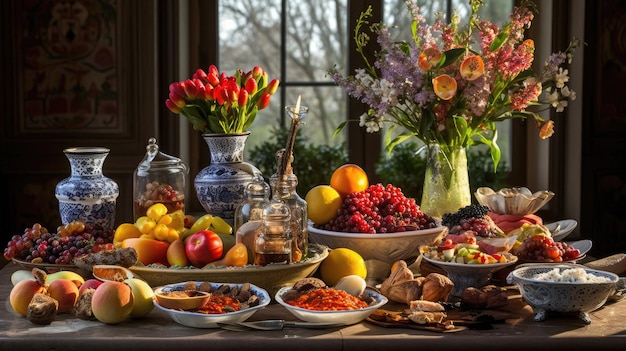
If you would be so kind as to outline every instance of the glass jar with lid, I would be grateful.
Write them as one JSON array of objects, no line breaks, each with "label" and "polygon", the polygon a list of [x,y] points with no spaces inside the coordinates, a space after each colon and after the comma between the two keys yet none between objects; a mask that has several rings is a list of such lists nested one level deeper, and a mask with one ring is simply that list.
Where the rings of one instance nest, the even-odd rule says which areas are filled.
[{"label": "glass jar with lid", "polygon": [[181,209],[184,213],[185,195],[185,189],[186,177],[188,173],[188,168],[181,159],[161,152],[155,138],[150,138],[146,147],[146,153],[144,158],[139,164],[134,173],[133,202],[133,216],[135,220],[140,217],[145,215],[148,208],[156,203],[162,203],[168,208],[168,214]]},{"label": "glass jar with lid", "polygon": [[244,223],[251,221],[261,221],[264,208],[270,203],[270,187],[264,180],[262,176],[259,173],[246,187],[244,191],[245,201],[238,205],[235,211],[234,228],[235,233]]}]

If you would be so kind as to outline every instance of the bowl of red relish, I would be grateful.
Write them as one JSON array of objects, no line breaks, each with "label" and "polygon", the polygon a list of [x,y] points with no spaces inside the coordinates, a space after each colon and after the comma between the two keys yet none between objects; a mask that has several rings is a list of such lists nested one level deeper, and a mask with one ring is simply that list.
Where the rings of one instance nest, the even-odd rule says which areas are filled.
[{"label": "bowl of red relish", "polygon": [[330,323],[340,325],[349,325],[358,323],[364,320],[373,312],[387,303],[388,299],[383,295],[370,288],[366,288],[362,295],[357,297],[349,294],[342,290],[326,287],[311,290],[299,295],[298,298],[290,298],[293,287],[283,287],[275,294],[275,300],[297,318],[306,322],[323,323]]}]

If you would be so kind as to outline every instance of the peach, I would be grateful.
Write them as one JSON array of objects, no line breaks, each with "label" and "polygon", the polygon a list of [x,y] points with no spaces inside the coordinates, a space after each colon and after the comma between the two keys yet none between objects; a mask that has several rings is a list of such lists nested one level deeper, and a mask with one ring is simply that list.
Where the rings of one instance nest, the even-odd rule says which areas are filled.
[{"label": "peach", "polygon": [[73,281],[65,279],[57,279],[48,284],[48,295],[58,301],[58,313],[70,313],[79,296],[79,289]]},{"label": "peach", "polygon": [[102,281],[101,281],[97,279],[88,279],[80,286],[79,291],[79,295],[80,295],[87,289],[91,288],[95,289],[102,284]]},{"label": "peach", "polygon": [[131,287],[125,283],[113,281],[105,281],[96,289],[92,297],[92,311],[94,316],[100,321],[107,324],[116,324],[120,323],[128,318],[133,309],[134,299]]},{"label": "peach", "polygon": [[27,314],[28,306],[32,299],[35,294],[44,292],[45,288],[39,284],[36,280],[25,279],[18,282],[12,289],[10,293],[9,300],[12,308],[18,313],[24,316],[28,315]]},{"label": "peach", "polygon": [[122,241],[122,248],[132,247],[137,251],[138,259],[142,264],[147,265],[155,263],[159,263],[164,265],[168,265],[167,256],[167,251],[169,244],[165,242],[157,240],[140,238],[130,238]]},{"label": "peach", "polygon": [[133,308],[130,315],[131,318],[143,318],[152,310],[154,306],[153,302],[154,296],[154,292],[148,283],[140,279],[133,278],[129,278],[123,281],[130,286],[132,290],[134,302],[133,304]]},{"label": "peach", "polygon": [[169,265],[174,266],[174,265],[182,267],[189,265],[189,261],[186,255],[184,242],[180,239],[178,239],[172,242],[171,242],[167,250],[166,255]]}]

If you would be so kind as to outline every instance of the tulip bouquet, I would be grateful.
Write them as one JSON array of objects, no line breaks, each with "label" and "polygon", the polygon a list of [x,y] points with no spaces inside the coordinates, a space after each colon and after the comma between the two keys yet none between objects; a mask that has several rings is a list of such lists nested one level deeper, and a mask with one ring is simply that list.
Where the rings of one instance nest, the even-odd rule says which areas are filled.
[{"label": "tulip bouquet", "polygon": [[206,73],[202,68],[197,70],[190,79],[170,84],[169,89],[169,98],[165,101],[166,105],[171,112],[184,115],[192,125],[195,130],[208,134],[232,134],[245,132],[254,121],[258,111],[266,108],[269,104],[271,95],[275,93],[279,85],[279,79],[269,81],[267,73],[259,66],[254,67],[250,72],[244,72],[238,69],[232,77],[223,72],[219,72],[216,66],[211,65]]},{"label": "tulip bouquet", "polygon": [[[535,8],[531,1],[522,1],[511,14],[510,21],[500,28],[491,22],[479,20],[477,12],[483,0],[470,0],[471,13],[467,27],[459,27],[459,17],[455,14],[449,24],[438,18],[432,26],[425,24],[425,20],[412,0],[404,0],[412,17],[412,40],[405,42],[392,41],[389,27],[379,23],[368,26],[372,8],[361,14],[354,31],[357,50],[365,60],[366,68],[356,70],[356,75],[344,77],[335,67],[328,71],[336,83],[369,107],[368,111],[360,117],[360,126],[365,127],[367,132],[378,132],[386,121],[390,125],[387,136],[388,150],[411,137],[417,137],[427,145],[436,144],[444,148],[465,147],[480,143],[488,145],[496,168],[500,158],[500,150],[497,144],[496,122],[514,118],[532,118],[540,129],[539,136],[545,139],[553,134],[553,121],[543,119],[538,113],[540,109],[527,109],[532,106],[554,107],[560,113],[576,95],[567,87],[568,71],[561,66],[571,61],[572,52],[580,43],[575,39],[565,51],[552,54],[537,74],[530,69],[534,58],[534,41],[524,38],[524,30],[531,25]],[[373,64],[363,55],[370,38],[365,27],[370,27],[377,39],[380,49]],[[392,134],[393,127],[402,127],[400,135]],[[339,126],[336,133],[344,127],[348,120]]]}]

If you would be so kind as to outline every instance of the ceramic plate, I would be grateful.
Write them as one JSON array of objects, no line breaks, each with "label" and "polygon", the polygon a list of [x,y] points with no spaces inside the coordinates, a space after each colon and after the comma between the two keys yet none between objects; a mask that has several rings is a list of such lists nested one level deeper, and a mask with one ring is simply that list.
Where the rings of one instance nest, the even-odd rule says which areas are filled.
[{"label": "ceramic plate", "polygon": [[[271,302],[271,298],[267,291],[257,286],[251,284],[250,290],[255,295],[259,297],[259,305],[238,311],[221,314],[208,314],[186,311],[175,310],[166,308],[160,305],[154,300],[154,306],[159,310],[164,312],[177,323],[185,326],[197,328],[219,328],[218,323],[236,323],[245,321],[257,311],[266,307]],[[167,285],[159,288],[165,291],[169,291],[182,290],[185,283]],[[243,284],[221,283],[211,283],[212,288],[215,289],[225,284],[235,287],[236,286],[240,288]]]},{"label": "ceramic plate", "polygon": [[292,306],[283,300],[283,295],[293,287],[286,287],[279,290],[275,296],[275,300],[284,307],[297,318],[307,322],[326,323],[333,323],[349,325],[361,322],[369,316],[372,312],[386,304],[388,301],[387,297],[371,289],[366,289],[364,294],[373,298],[375,302],[365,308],[356,310],[316,311]]},{"label": "ceramic plate", "polygon": [[554,241],[562,241],[566,237],[573,232],[573,231],[577,226],[577,221],[572,219],[566,219],[544,225],[551,231],[552,235]]},{"label": "ceramic plate", "polygon": [[592,241],[590,240],[581,240],[577,241],[569,242],[567,243],[579,250],[581,254],[579,258],[576,259],[579,260],[584,256],[591,250],[592,246]]}]

